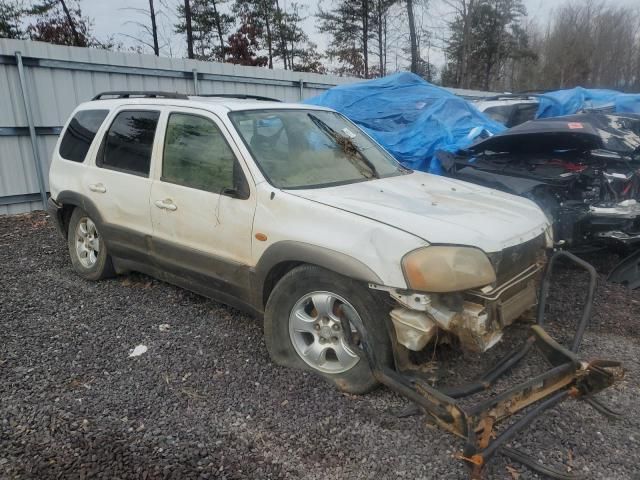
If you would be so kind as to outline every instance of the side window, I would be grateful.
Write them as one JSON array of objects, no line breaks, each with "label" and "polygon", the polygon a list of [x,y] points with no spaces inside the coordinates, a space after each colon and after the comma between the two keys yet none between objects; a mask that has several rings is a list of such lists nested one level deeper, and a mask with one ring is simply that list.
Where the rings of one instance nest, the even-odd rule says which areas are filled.
[{"label": "side window", "polygon": [[538,108],[538,104],[522,104],[517,106],[517,108],[508,127],[516,126],[530,120],[534,119]]},{"label": "side window", "polygon": [[492,119],[500,123],[505,124],[508,122],[512,112],[512,106],[508,105],[504,106],[498,106],[490,107],[484,110],[483,113],[488,116]]},{"label": "side window", "polygon": [[179,113],[173,113],[169,116],[165,138],[162,172],[161,180],[167,182],[220,194],[226,189],[242,191],[245,184],[239,185],[240,182],[245,182],[234,155],[219,128],[209,119],[195,115]]},{"label": "side window", "polygon": [[101,153],[98,159],[98,166],[143,176],[149,175],[152,150],[155,133],[160,113],[156,111],[121,111],[114,119],[107,133]]},{"label": "side window", "polygon": [[65,159],[76,162],[84,162],[87,153],[92,142],[95,137],[98,130],[109,112],[109,110],[84,110],[76,113],[69,124],[62,139],[59,150],[60,156]]}]

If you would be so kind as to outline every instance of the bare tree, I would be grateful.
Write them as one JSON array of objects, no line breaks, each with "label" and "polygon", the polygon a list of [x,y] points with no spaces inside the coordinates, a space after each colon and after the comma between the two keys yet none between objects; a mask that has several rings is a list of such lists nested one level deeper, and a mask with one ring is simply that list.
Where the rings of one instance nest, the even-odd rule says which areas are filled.
[{"label": "bare tree", "polygon": [[569,88],[579,85],[587,87],[605,87],[626,90],[632,90],[640,86],[640,26],[640,14],[637,8],[620,5],[608,4],[598,0],[584,0],[579,2],[569,1],[556,10],[552,17],[552,21],[537,48],[539,61],[536,78],[539,88],[551,89],[556,88]]},{"label": "bare tree", "polygon": [[184,13],[186,29],[187,45],[187,52],[189,60],[194,58],[193,38],[191,9],[190,0],[184,0]]},{"label": "bare tree", "polygon": [[413,0],[406,0],[408,21],[409,22],[410,42],[411,62],[411,66],[410,68],[411,72],[416,73],[418,70],[418,51],[416,30],[415,23],[415,18],[413,4]]},{"label": "bare tree", "polygon": [[64,0],[59,0],[68,22],[70,29],[71,29],[77,46],[84,46],[84,45],[78,32],[71,14]]},{"label": "bare tree", "polygon": [[152,34],[153,42],[153,49],[155,56],[159,56],[160,52],[158,40],[158,33],[156,19],[155,9],[154,4],[154,0],[149,0],[149,12],[151,23]]},{"label": "bare tree", "polygon": [[[172,48],[170,36],[163,27],[162,23],[159,24],[160,17],[171,18],[175,13],[171,11],[171,7],[161,0],[158,2],[155,0],[149,0],[149,8],[141,8],[127,7],[120,10],[134,13],[144,18],[144,20],[131,20],[124,23],[134,25],[139,28],[141,32],[136,35],[121,33],[118,35],[132,39],[137,43],[139,47],[145,46],[152,50],[155,56],[159,56],[161,51],[165,48],[168,52],[169,56],[172,56]],[[160,8],[156,8],[159,2]],[[141,53],[145,49],[140,49]],[[164,26],[166,29],[166,21]]]}]

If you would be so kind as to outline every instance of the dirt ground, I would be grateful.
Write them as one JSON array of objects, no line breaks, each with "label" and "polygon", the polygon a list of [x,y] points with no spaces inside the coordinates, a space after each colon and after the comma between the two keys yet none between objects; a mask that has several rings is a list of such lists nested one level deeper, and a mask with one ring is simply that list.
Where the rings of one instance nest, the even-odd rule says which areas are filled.
[{"label": "dirt ground", "polygon": [[[424,417],[399,418],[394,414],[409,403],[386,389],[359,397],[340,394],[314,375],[277,367],[270,362],[264,345],[261,322],[226,306],[136,273],[97,283],[86,282],[72,272],[65,243],[41,213],[0,218],[0,478],[63,478],[386,479],[467,479],[466,465],[453,457],[462,449],[462,441],[426,423]],[[592,324],[585,336],[581,356],[622,360],[627,371],[624,380],[600,395],[610,406],[627,414],[622,421],[610,422],[586,404],[568,401],[550,411],[510,445],[551,464],[594,479],[640,479],[637,457],[640,447],[640,401],[640,292],[606,284],[602,276],[597,293]],[[551,333],[566,340],[579,315],[586,284],[580,271],[562,267],[556,274],[548,318]],[[438,354],[438,382],[454,383],[482,371],[525,334],[526,328],[513,328],[502,343],[487,355]],[[487,479],[522,480],[540,477],[518,464],[499,456],[488,469]],[[589,258],[604,274],[616,258],[602,255]],[[137,345],[146,345],[147,352],[134,358],[128,355]],[[527,368],[514,373],[517,379],[531,374]]]}]

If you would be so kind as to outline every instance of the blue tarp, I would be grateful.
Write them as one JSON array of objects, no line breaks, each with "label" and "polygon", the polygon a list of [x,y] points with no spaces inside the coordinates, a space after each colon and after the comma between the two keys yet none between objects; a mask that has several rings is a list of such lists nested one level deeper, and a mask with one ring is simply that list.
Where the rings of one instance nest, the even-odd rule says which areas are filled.
[{"label": "blue tarp", "polygon": [[629,113],[640,114],[640,94],[621,94],[616,97],[615,102],[615,113]]},{"label": "blue tarp", "polygon": [[[588,89],[581,87],[577,87],[571,89],[559,90],[542,94],[538,96],[540,102],[536,116],[536,118],[547,118],[574,114],[585,109],[595,109],[609,106],[613,107],[614,111],[620,113],[624,112],[629,113],[640,113],[640,97],[637,95],[627,95],[615,90],[599,89]],[[636,97],[635,100],[627,99],[623,104],[619,106],[618,101],[622,101],[623,97]]]},{"label": "blue tarp", "polygon": [[333,108],[357,124],[390,152],[400,162],[412,169],[440,173],[439,163],[433,158],[436,150],[454,151],[470,145],[477,136],[494,134],[505,130],[504,126],[490,119],[465,100],[410,73],[398,73],[383,78],[335,87],[316,97],[309,99],[305,103]]}]

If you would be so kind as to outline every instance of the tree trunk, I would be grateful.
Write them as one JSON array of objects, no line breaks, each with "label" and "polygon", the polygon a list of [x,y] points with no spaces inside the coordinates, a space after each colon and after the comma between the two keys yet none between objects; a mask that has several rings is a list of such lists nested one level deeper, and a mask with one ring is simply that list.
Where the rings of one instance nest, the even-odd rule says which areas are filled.
[{"label": "tree trunk", "polygon": [[157,28],[155,11],[154,6],[154,0],[149,0],[150,16],[152,28],[153,44],[154,54],[159,57],[159,50],[158,35]]},{"label": "tree trunk", "polygon": [[413,6],[413,0],[406,0],[409,25],[410,40],[411,62],[410,70],[414,73],[418,73],[418,51],[415,21]]},{"label": "tree trunk", "polygon": [[291,38],[290,45],[290,55],[289,59],[292,71],[294,70],[295,62],[295,43],[293,38]]},{"label": "tree trunk", "polygon": [[489,91],[489,89],[491,73],[493,66],[493,61],[492,57],[489,57],[486,62],[485,67],[485,75],[483,88],[485,91]]},{"label": "tree trunk", "polygon": [[369,77],[368,64],[368,41],[369,31],[368,27],[369,13],[369,0],[362,0],[362,16],[363,38],[363,46],[364,68],[364,77],[367,78]]},{"label": "tree trunk", "polygon": [[377,31],[378,39],[379,68],[379,74],[381,77],[385,75],[385,64],[384,60],[383,39],[383,25],[382,4],[382,0],[377,0],[377,13],[378,33]]},{"label": "tree trunk", "polygon": [[212,0],[212,4],[215,20],[216,28],[220,44],[220,50],[219,57],[222,62],[226,61],[225,60],[224,42],[221,21],[220,16],[217,10],[216,0]]},{"label": "tree trunk", "polygon": [[269,18],[269,13],[268,10],[265,14],[265,23],[267,35],[268,58],[268,68],[273,70],[273,66],[272,43],[272,38],[270,25]]},{"label": "tree trunk", "polygon": [[388,31],[387,24],[387,18],[388,17],[384,16],[384,28],[383,32],[384,40],[384,46],[383,50],[384,60],[383,66],[384,64],[384,75],[386,75],[387,54],[388,50],[388,46],[387,35]]},{"label": "tree trunk", "polygon": [[474,7],[474,0],[463,0],[462,4],[463,26],[463,48],[461,62],[461,78],[459,87],[465,88],[469,88],[469,80],[468,67],[471,43],[471,12]]},{"label": "tree trunk", "polygon": [[283,15],[279,5],[279,1],[276,0],[276,10],[277,14],[279,31],[280,43],[280,47],[282,51],[284,65],[285,71],[290,67],[292,70],[294,66],[290,65],[288,66],[288,57],[287,46],[284,33],[284,28]]},{"label": "tree trunk", "polygon": [[59,0],[65,14],[73,35],[74,39],[75,46],[86,46],[84,41],[81,40],[72,18],[71,14],[64,0]]},{"label": "tree trunk", "polygon": [[187,52],[189,60],[194,58],[193,41],[192,22],[191,11],[190,0],[184,0],[184,8],[186,29],[187,39]]}]

